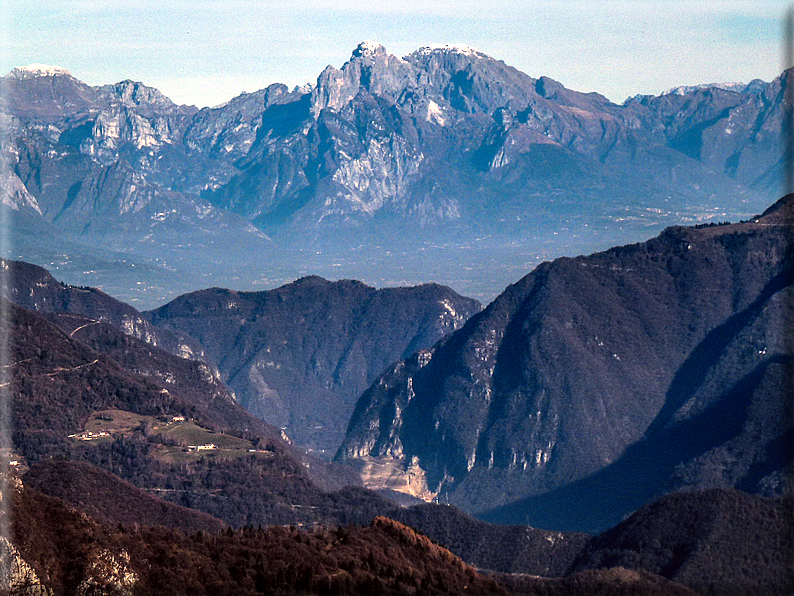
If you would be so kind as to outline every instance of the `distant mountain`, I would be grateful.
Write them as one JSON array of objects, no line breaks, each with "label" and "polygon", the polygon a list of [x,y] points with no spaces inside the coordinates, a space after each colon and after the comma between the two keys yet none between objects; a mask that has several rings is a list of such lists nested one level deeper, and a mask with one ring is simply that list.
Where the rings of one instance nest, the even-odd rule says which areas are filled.
[{"label": "distant mountain", "polygon": [[[517,216],[563,216],[598,199],[600,213],[614,217],[655,201],[666,209],[681,209],[688,202],[706,199],[695,186],[703,185],[727,198],[740,192],[735,183],[748,187],[778,160],[780,148],[763,140],[780,129],[780,121],[764,123],[761,114],[780,119],[781,82],[768,85],[762,93],[738,93],[713,86],[676,93],[687,106],[673,122],[658,105],[632,101],[620,107],[596,94],[577,93],[546,77],[535,79],[470,47],[454,46],[423,48],[401,59],[374,43],[361,44],[342,68],[327,67],[312,89],[292,91],[272,85],[259,102],[266,104],[256,138],[239,139],[246,147],[245,157],[240,157],[238,129],[250,121],[250,100],[231,103],[198,116],[236,124],[233,138],[214,128],[210,139],[191,128],[191,142],[205,154],[229,155],[241,172],[207,195],[214,204],[235,211],[270,230],[288,220],[304,226],[321,226],[352,220],[365,223],[377,214],[428,226],[451,222],[494,232],[493,224],[521,230]],[[753,147],[767,160],[755,173],[736,166]],[[702,155],[681,147],[682,126],[693,141],[704,144]],[[747,129],[741,135],[723,130],[729,116],[733,127]]]},{"label": "distant mountain", "polygon": [[735,82],[677,86],[667,91],[662,95],[668,95],[672,94],[679,95],[684,95],[701,90],[716,89],[730,91],[738,93],[748,92],[753,93],[760,92],[766,84],[761,79],[755,79],[748,83]]},{"label": "distant mountain", "polygon": [[646,243],[616,248],[586,257],[564,258],[543,264],[511,287],[455,334],[387,370],[360,398],[337,458],[364,464],[366,482],[375,487],[381,480],[371,471],[390,467],[398,478],[409,478],[429,496],[438,495],[469,511],[501,523],[524,523],[549,529],[596,531],[610,526],[646,502],[673,488],[740,487],[748,491],[772,494],[789,490],[783,468],[788,462],[792,425],[784,410],[791,397],[791,352],[785,331],[790,328],[793,274],[790,235],[794,197],[789,195],[759,216],[745,223],[670,229]]},{"label": "distant mountain", "polygon": [[[207,172],[205,164],[188,161],[179,145],[182,133],[197,109],[177,106],[156,90],[130,80],[100,87],[87,86],[62,69],[54,68],[18,69],[1,80],[0,109],[8,143],[3,150],[10,152],[10,172],[4,173],[0,202],[12,210],[14,241],[10,244],[22,252],[16,255],[46,266],[59,262],[69,267],[71,273],[91,272],[95,264],[110,272],[135,263],[147,280],[146,289],[153,290],[152,283],[171,271],[170,284],[186,283],[184,271],[177,276],[167,262],[180,259],[180,251],[203,251],[205,255],[242,243],[254,250],[264,251],[270,246],[265,237],[242,219],[216,210],[196,196],[187,197],[168,180],[185,180],[195,168]],[[126,271],[122,286],[135,286],[134,272]]]},{"label": "distant mountain", "polygon": [[312,85],[290,89],[280,83],[203,110],[174,104],[155,89],[131,80],[98,87],[86,85],[61,68],[38,65],[16,70],[0,80],[0,116],[8,133],[4,149],[11,157],[11,168],[0,181],[0,202],[13,212],[16,252],[7,255],[49,266],[58,264],[72,283],[95,286],[91,276],[101,272],[105,289],[148,307],[187,290],[210,285],[272,287],[310,273],[361,279],[383,286],[437,280],[475,297],[490,299],[529,266],[546,257],[585,252],[645,237],[669,224],[747,217],[780,193],[783,78],[739,88],[716,85],[678,89],[658,97],[638,97],[617,106],[596,93],[578,93],[547,77],[534,78],[467,46],[424,47],[400,59],[374,43],[361,43],[341,68],[327,67]]},{"label": "distant mountain", "polygon": [[355,281],[330,282],[318,277],[308,277],[274,290],[263,292],[238,292],[215,288],[185,295],[145,315],[156,328],[192,338],[218,366],[224,380],[235,392],[238,400],[253,413],[272,424],[286,428],[287,434],[298,443],[333,456],[342,439],[356,400],[366,387],[392,362],[433,344],[445,335],[461,327],[467,319],[482,308],[477,301],[460,296],[448,288],[434,284],[415,287],[376,289]]},{"label": "distant mountain", "polygon": [[[668,146],[696,160],[711,170],[721,172],[742,181],[751,189],[765,188],[773,193],[782,191],[782,178],[770,175],[778,168],[783,113],[781,108],[785,91],[785,77],[782,75],[770,83],[765,84],[757,80],[741,89],[728,86],[708,85],[674,90],[658,97],[645,97],[623,104],[628,107],[633,105],[647,109],[645,117],[660,124]],[[777,184],[770,184],[775,179]]]}]

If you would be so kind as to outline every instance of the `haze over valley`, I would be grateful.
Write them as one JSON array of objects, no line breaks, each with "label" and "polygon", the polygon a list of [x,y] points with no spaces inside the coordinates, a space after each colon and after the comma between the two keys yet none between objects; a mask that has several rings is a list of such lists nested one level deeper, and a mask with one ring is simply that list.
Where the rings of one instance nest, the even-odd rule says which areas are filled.
[{"label": "haze over valley", "polygon": [[5,255],[45,266],[71,284],[96,286],[140,308],[156,307],[184,292],[214,286],[245,290],[270,289],[307,275],[356,279],[377,287],[438,282],[485,303],[542,261],[647,239],[669,225],[739,220],[760,212],[780,195],[783,79],[729,87],[718,85],[675,89],[662,96],[635,96],[619,106],[595,93],[579,93],[543,76],[536,79],[468,46],[425,47],[399,59],[377,43],[360,43],[344,66],[325,68],[314,84],[291,89],[279,84],[239,96],[218,108],[179,107],[155,89],[131,80],[92,88],[58,67],[17,68],[3,79],[0,98],[10,162],[2,197],[12,231]]}]

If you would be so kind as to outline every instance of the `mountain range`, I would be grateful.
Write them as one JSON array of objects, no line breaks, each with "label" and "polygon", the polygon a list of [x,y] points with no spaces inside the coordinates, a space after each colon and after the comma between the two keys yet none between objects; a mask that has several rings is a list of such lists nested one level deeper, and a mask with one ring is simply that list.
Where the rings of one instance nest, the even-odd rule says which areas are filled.
[{"label": "mountain range", "polygon": [[[790,324],[792,199],[790,195],[746,222],[669,229],[650,241],[577,258],[561,258],[542,265],[510,287],[480,313],[478,304],[438,285],[377,291],[360,283],[307,278],[273,291],[253,293],[214,289],[187,295],[155,311],[142,313],[94,289],[63,285],[39,267],[5,260],[11,299],[41,311],[42,321],[83,342],[81,350],[100,351],[118,366],[167,390],[161,396],[151,384],[134,390],[139,414],[148,415],[187,399],[198,421],[282,441],[284,425],[301,446],[328,453],[343,439],[336,461],[356,466],[360,480],[348,469],[336,483],[322,465],[309,466],[310,477],[332,489],[358,482],[386,494],[447,501],[488,520],[557,530],[595,532],[610,527],[648,501],[674,490],[731,487],[768,495],[787,493],[791,422],[785,410],[790,397],[791,355],[785,331]],[[33,453],[71,453],[64,431],[77,432],[90,410],[78,403],[53,409],[54,420],[36,421],[36,402],[21,403],[18,445],[29,445]],[[30,339],[20,368],[25,396],[45,391],[73,401],[68,386],[40,386],[43,373],[29,370],[30,350],[48,362],[56,355],[35,345],[55,345],[55,340]],[[131,408],[128,374],[103,372],[119,379],[80,390],[108,392],[103,408]],[[67,370],[97,359],[84,355],[65,363],[40,366]],[[46,427],[64,427],[60,435]]]},{"label": "mountain range", "polygon": [[780,196],[782,113],[786,77],[742,86],[710,85],[677,89],[660,96],[638,96],[618,105],[595,93],[578,93],[547,77],[534,78],[467,46],[424,47],[400,59],[377,44],[361,43],[341,68],[327,67],[312,85],[291,89],[277,83],[214,108],[179,107],[155,89],[131,80],[93,88],[59,68],[18,67],[1,80],[0,117],[7,133],[2,146],[10,166],[2,176],[2,199],[15,232],[9,256],[47,266],[72,284],[94,285],[99,277],[105,290],[140,307],[153,307],[184,292],[214,285],[254,290],[273,287],[309,274],[360,279],[377,286],[437,281],[486,302],[544,258],[582,253],[644,239],[668,225],[747,218]]}]

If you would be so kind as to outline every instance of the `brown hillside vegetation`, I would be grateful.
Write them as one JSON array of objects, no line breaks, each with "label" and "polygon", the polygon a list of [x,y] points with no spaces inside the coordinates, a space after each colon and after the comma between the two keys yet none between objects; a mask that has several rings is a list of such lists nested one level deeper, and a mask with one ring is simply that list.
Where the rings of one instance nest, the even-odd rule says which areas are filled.
[{"label": "brown hillside vegetation", "polygon": [[389,516],[420,531],[479,569],[508,573],[520,573],[551,577],[561,577],[565,575],[590,538],[586,534],[552,532],[527,526],[490,524],[474,518],[452,506],[435,504],[424,504],[408,508],[402,508],[389,511]]},{"label": "brown hillside vegetation", "polygon": [[401,524],[379,517],[369,527],[323,528],[306,531],[284,528],[227,530],[216,534],[201,532],[187,533],[174,529],[103,525],[60,501],[24,487],[15,494],[13,522],[15,541],[24,559],[34,567],[39,578],[58,595],[78,593],[119,593],[144,594],[201,596],[206,594],[337,595],[354,594],[390,595],[415,594],[440,595],[445,594],[508,595],[493,579],[485,578],[448,551]]}]

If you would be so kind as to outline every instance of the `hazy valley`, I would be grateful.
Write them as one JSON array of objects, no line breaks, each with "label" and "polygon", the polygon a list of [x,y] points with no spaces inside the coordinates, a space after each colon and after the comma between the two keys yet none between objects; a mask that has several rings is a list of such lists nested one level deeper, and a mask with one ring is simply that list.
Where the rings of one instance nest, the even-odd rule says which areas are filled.
[{"label": "hazy valley", "polygon": [[629,99],[620,106],[595,93],[577,93],[546,77],[534,78],[469,47],[422,48],[400,59],[376,44],[362,43],[340,69],[328,66],[311,85],[291,89],[278,83],[210,109],[177,106],[155,89],[133,80],[91,88],[63,70],[17,69],[1,80],[0,110],[7,133],[3,145],[12,167],[4,176],[2,202],[14,232],[7,256],[46,266],[70,284],[95,285],[141,308],[151,308],[188,291],[216,286],[247,290],[270,289],[306,275],[357,279],[376,287],[438,282],[485,303],[542,261],[647,239],[669,225],[743,219],[761,211],[781,195],[782,155],[779,145],[783,113],[783,78],[728,89],[708,85]]}]

